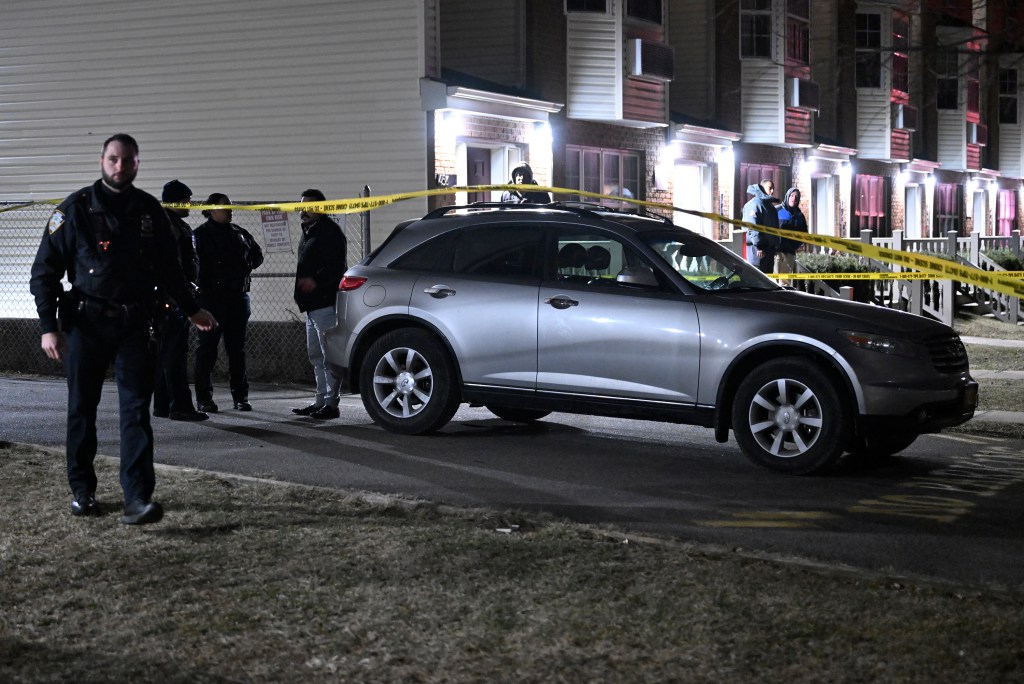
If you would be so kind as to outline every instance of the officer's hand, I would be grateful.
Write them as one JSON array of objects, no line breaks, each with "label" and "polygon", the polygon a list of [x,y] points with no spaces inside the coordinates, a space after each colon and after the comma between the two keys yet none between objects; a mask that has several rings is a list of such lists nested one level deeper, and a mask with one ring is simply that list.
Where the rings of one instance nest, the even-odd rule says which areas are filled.
[{"label": "officer's hand", "polygon": [[189,316],[189,320],[200,330],[205,331],[211,330],[219,325],[216,320],[210,312],[204,309],[201,309],[194,314]]},{"label": "officer's hand", "polygon": [[41,347],[49,358],[58,361],[62,359],[63,352],[66,348],[66,338],[63,333],[55,332],[43,334],[41,340]]}]

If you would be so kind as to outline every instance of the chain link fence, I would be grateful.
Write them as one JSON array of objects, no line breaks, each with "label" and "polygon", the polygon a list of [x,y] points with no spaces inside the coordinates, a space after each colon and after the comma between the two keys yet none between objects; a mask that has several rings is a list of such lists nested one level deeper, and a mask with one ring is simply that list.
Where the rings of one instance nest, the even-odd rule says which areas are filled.
[{"label": "chain link fence", "polygon": [[[251,298],[252,311],[246,344],[250,380],[255,382],[312,383],[312,371],[308,361],[305,342],[305,315],[300,313],[293,299],[296,255],[301,229],[298,213],[235,210],[232,221],[251,233],[264,251],[265,262],[252,273]],[[34,300],[29,290],[30,271],[42,236],[54,207],[50,204],[0,202],[0,371],[49,375],[64,373],[61,364],[47,359],[40,348],[40,333]],[[364,228],[368,219],[365,213],[332,216],[343,227],[348,243],[348,264],[352,265],[362,259],[370,249]],[[226,382],[227,362],[223,350],[215,374],[215,382]],[[200,212],[194,210],[186,220],[194,228],[205,221]],[[191,351],[195,351],[196,337],[193,329]]]}]

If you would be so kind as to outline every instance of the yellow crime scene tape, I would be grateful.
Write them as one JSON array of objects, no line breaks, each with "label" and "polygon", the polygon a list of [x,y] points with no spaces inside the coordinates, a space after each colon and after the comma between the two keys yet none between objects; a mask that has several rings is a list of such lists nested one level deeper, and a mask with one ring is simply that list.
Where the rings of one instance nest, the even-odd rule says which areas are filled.
[{"label": "yellow crime scene tape", "polygon": [[[214,205],[191,203],[165,203],[164,207],[195,210],[225,209],[249,211],[269,210],[287,212],[306,210],[328,214],[348,214],[369,211],[410,199],[460,193],[525,190],[609,200],[667,211],[681,212],[713,221],[722,222],[747,230],[755,230],[908,268],[921,273],[837,274],[778,274],[784,278],[835,279],[951,279],[965,282],[1013,296],[1024,297],[1024,280],[1015,272],[992,272],[923,254],[880,247],[854,240],[761,226],[717,214],[675,207],[671,205],[574,189],[532,185],[501,184],[497,185],[457,186],[370,197],[324,201]],[[40,200],[32,204],[59,204],[62,200]]]}]

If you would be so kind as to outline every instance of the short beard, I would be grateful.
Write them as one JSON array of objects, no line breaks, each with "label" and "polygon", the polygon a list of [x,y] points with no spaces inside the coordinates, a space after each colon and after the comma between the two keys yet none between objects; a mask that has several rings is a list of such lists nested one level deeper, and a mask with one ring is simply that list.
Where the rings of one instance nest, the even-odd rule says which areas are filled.
[{"label": "short beard", "polygon": [[112,177],[108,175],[105,171],[101,170],[101,173],[103,181],[107,186],[117,191],[122,191],[130,187],[136,176],[134,173],[130,174],[126,173],[121,175],[125,176],[125,180],[119,183],[114,181]]}]

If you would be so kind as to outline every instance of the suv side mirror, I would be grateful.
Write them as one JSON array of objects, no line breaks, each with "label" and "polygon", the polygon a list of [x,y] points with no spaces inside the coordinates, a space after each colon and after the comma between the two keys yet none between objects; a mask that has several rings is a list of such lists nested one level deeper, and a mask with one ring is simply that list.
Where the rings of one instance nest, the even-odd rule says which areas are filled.
[{"label": "suv side mirror", "polygon": [[659,284],[652,269],[646,266],[640,266],[638,267],[628,267],[621,270],[616,276],[616,282],[628,285],[650,287],[658,287]]}]

